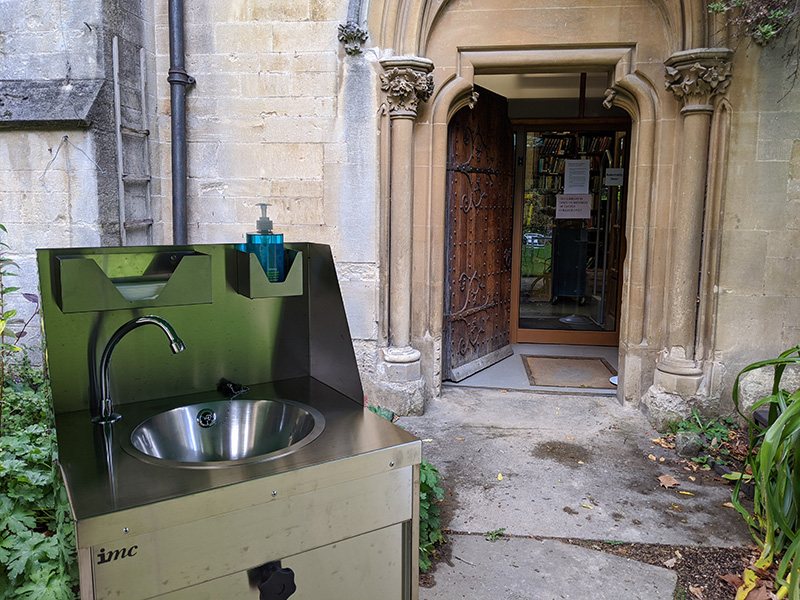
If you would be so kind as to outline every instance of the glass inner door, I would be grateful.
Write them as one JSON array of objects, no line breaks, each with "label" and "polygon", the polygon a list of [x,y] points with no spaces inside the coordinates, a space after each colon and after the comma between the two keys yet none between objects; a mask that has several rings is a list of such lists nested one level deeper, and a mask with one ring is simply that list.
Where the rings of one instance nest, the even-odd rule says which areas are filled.
[{"label": "glass inner door", "polygon": [[518,279],[517,342],[617,344],[618,338],[619,293],[623,247],[627,132],[618,130],[528,131],[517,137],[524,145],[524,176],[517,180],[523,191],[517,194],[518,210]]}]

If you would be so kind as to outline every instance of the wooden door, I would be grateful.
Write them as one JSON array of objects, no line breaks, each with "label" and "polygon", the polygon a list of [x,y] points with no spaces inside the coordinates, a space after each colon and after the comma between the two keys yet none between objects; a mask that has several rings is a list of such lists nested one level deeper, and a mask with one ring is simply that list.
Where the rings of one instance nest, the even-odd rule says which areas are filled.
[{"label": "wooden door", "polygon": [[451,119],[448,132],[446,252],[446,282],[443,342],[443,379],[458,381],[512,354],[510,343],[511,276],[513,205],[513,136],[506,99],[485,89],[478,88],[479,98],[474,108],[464,107]]}]

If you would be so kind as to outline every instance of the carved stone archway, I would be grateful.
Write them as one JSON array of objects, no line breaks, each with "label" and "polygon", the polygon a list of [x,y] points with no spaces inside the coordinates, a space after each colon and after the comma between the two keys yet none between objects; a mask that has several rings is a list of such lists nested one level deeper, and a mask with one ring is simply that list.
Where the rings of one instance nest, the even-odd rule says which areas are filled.
[{"label": "carved stone archway", "polygon": [[[439,64],[431,71],[437,86],[428,103],[419,105],[409,128],[393,131],[392,140],[384,140],[385,157],[394,156],[382,176],[387,189],[401,180],[411,185],[409,231],[401,238],[410,250],[410,271],[407,264],[398,270],[390,260],[390,279],[411,283],[402,299],[387,292],[387,304],[409,306],[400,312],[409,315],[409,335],[407,339],[395,332],[406,331],[403,320],[391,324],[383,365],[391,365],[396,348],[406,348],[397,354],[419,365],[403,367],[406,379],[419,373],[418,388],[426,398],[438,396],[440,381],[444,272],[443,241],[444,239],[446,128],[451,115],[471,100],[475,73],[520,73],[542,71],[606,71],[610,74],[606,103],[625,109],[632,116],[631,160],[626,235],[629,252],[623,272],[619,400],[636,406],[655,389],[685,398],[688,385],[698,393],[712,396],[713,374],[706,364],[713,353],[710,338],[698,339],[699,332],[713,329],[712,269],[706,269],[698,288],[701,266],[714,264],[720,243],[701,216],[707,207],[705,194],[698,193],[720,175],[707,169],[709,155],[720,159],[720,148],[726,146],[726,128],[719,126],[715,115],[723,100],[718,92],[711,93],[702,111],[675,103],[672,88],[665,88],[663,66],[666,63],[668,86],[691,60],[726,60],[727,49],[704,50],[714,29],[702,0],[662,0],[643,4],[640,10],[649,11],[663,35],[657,44],[644,38],[627,43],[558,38],[558,44],[519,47],[489,44],[484,47],[460,39],[448,48],[432,46],[432,33],[445,19],[452,3],[431,0],[354,0],[352,12],[366,23],[374,44],[395,54],[438,57]],[[398,156],[393,133],[411,134],[413,151],[405,154],[412,162],[406,165],[394,160]],[[675,373],[674,361],[691,353],[692,373]],[[705,245],[682,251],[688,235],[703,237]],[[675,333],[667,335],[669,312],[682,320]],[[685,209],[691,209],[691,235],[681,229]],[[697,162],[680,161],[681,151],[692,149]],[[701,371],[701,381],[686,382]],[[713,210],[722,202],[718,191]],[[716,136],[708,139],[709,124]]]}]

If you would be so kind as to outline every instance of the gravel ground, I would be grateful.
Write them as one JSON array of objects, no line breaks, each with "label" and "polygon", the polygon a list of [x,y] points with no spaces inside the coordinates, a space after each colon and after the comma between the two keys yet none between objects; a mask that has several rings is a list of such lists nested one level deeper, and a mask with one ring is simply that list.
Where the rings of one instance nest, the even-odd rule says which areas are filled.
[{"label": "gravel ground", "polygon": [[711,600],[732,600],[736,593],[735,587],[721,578],[726,575],[741,576],[745,567],[753,562],[757,556],[756,548],[733,547],[729,548],[688,546],[673,546],[649,544],[617,544],[579,540],[561,540],[610,553],[653,565],[670,568],[678,575],[678,581],[675,598]]},{"label": "gravel ground", "polygon": [[[651,544],[634,544],[572,539],[558,539],[557,541],[578,545],[645,563],[673,570],[678,576],[675,598],[681,600],[733,600],[737,589],[722,578],[726,575],[741,576],[745,567],[753,562],[757,556],[757,548],[732,547],[728,548],[714,547],[678,546]],[[437,563],[452,563],[448,544],[438,547],[432,568],[426,573],[420,575],[420,586],[431,587],[435,585]]]}]

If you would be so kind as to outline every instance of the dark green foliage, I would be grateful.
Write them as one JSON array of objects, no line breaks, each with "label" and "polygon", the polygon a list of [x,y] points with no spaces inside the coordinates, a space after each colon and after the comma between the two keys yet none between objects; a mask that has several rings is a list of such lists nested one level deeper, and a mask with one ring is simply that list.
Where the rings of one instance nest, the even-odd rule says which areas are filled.
[{"label": "dark green foliage", "polygon": [[396,421],[396,415],[391,411],[382,407],[370,405],[368,405],[367,408],[374,413],[383,418],[391,422]]},{"label": "dark green foliage", "polygon": [[697,410],[693,409],[691,418],[679,422],[670,426],[673,433],[684,431],[692,432],[700,438],[703,446],[701,453],[691,460],[706,465],[711,461],[722,464],[728,464],[727,458],[730,452],[722,443],[728,440],[731,436],[731,432],[737,428],[734,420],[729,418],[712,419],[704,422]]},{"label": "dark green foliage", "polygon": [[[8,308],[8,295],[19,291],[18,287],[7,286],[8,278],[16,276],[18,267],[8,256],[8,244],[0,241],[0,567],[0,597],[5,599],[48,600],[73,600],[77,597],[78,581],[74,531],[65,489],[55,462],[57,452],[50,390],[44,370],[33,366],[20,340],[25,336],[27,328],[38,314],[38,297],[33,294],[20,294],[36,307],[27,320],[17,318],[17,310]],[[0,223],[0,232],[7,233],[6,228]]]},{"label": "dark green foliage", "polygon": [[798,6],[796,0],[712,0],[709,4],[709,12],[717,14],[725,14],[729,23],[737,28],[746,36],[751,38],[762,46],[771,42],[789,30],[796,29],[798,22]]},{"label": "dark green foliage", "polygon": [[0,439],[0,566],[0,597],[12,599],[72,600],[77,597],[77,566],[73,525],[65,490],[55,463],[56,447],[49,387],[43,382],[41,372],[34,370],[26,360],[20,370],[11,369],[4,395],[3,414],[4,435]]},{"label": "dark green foliage", "polygon": [[[438,504],[444,498],[444,493],[440,485],[441,477],[436,468],[423,459],[420,468],[420,503],[419,568],[423,573],[431,567],[431,558],[437,545],[445,542],[441,527],[440,510]],[[369,410],[390,421],[396,420],[396,415],[390,410],[378,406],[366,405]]]},{"label": "dark green foliage", "polygon": [[[797,450],[800,439],[800,390],[790,392],[782,389],[782,376],[787,366],[800,366],[800,347],[795,347],[781,354],[778,358],[755,363],[747,367],[737,376],[733,390],[733,399],[737,409],[749,424],[750,436],[749,450],[745,468],[736,481],[732,502],[749,526],[762,552],[753,569],[745,569],[744,583],[737,597],[744,598],[755,586],[760,573],[768,571],[776,557],[781,557],[775,577],[779,597],[791,600],[800,600],[800,467],[800,454]],[[754,404],[749,413],[742,413],[739,404],[739,392],[740,378],[747,372],[763,368],[774,369],[772,393]],[[740,500],[741,485],[747,471],[753,475],[748,478],[755,485],[753,512],[748,511]],[[761,408],[768,408],[768,423],[765,427],[756,422],[751,413]]]},{"label": "dark green foliage", "polygon": [[440,485],[440,475],[436,468],[423,459],[420,468],[420,528],[419,555],[420,571],[425,572],[431,565],[431,557],[435,549],[436,545],[445,542],[441,527],[440,510],[438,504],[444,497],[444,493]]}]

